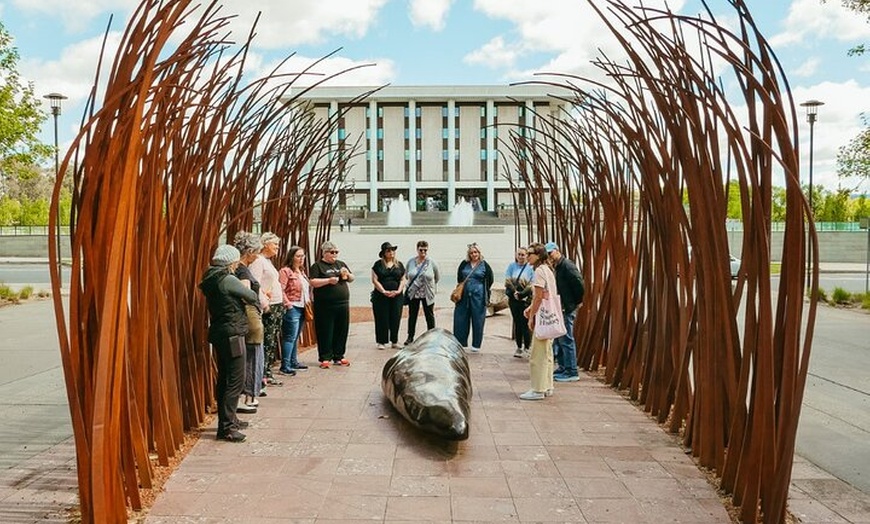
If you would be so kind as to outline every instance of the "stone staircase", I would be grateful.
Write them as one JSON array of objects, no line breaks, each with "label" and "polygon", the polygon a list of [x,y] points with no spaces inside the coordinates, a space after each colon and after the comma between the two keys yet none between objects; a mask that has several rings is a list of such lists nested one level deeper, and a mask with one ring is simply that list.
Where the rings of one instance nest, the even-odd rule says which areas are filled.
[{"label": "stone staircase", "polygon": [[[414,212],[411,214],[412,226],[446,226],[449,221],[450,212]],[[501,218],[494,212],[474,212],[474,226],[506,226],[513,225],[512,218]],[[387,226],[387,212],[369,212],[365,218],[359,217],[353,217],[353,226]]]}]

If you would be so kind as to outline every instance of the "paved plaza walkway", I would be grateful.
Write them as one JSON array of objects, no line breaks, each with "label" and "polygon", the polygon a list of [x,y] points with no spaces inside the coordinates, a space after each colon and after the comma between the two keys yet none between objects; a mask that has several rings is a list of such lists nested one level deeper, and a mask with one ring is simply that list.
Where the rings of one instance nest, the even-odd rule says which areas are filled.
[{"label": "paved plaza walkway", "polygon": [[[557,384],[554,396],[544,401],[524,402],[516,396],[528,388],[528,361],[514,357],[508,314],[488,318],[483,352],[469,355],[474,389],[469,440],[447,444],[411,428],[384,399],[380,389],[381,366],[395,351],[375,349],[373,323],[354,324],[349,341],[350,368],[317,369],[315,352],[306,352],[301,359],[313,368],[283,381],[285,386],[267,388],[268,396],[261,399],[259,413],[249,416],[248,441],[238,444],[215,440],[213,423],[166,485],[145,522],[153,524],[184,522],[567,522],[731,522],[718,496],[692,461],[646,414],[598,381],[584,374],[580,383]],[[452,307],[438,311],[437,324],[450,327]]]}]

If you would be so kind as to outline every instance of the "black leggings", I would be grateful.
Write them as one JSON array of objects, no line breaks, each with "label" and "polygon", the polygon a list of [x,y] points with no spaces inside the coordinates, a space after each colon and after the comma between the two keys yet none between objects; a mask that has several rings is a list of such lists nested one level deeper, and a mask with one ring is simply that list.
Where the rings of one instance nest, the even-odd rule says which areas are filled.
[{"label": "black leggings", "polygon": [[513,321],[513,335],[517,348],[522,348],[529,349],[531,342],[531,334],[528,325],[528,319],[522,314],[528,305],[523,302],[509,299],[509,304]]},{"label": "black leggings", "polygon": [[415,338],[416,324],[421,304],[422,304],[428,331],[435,327],[434,304],[427,304],[424,298],[419,299],[412,299],[409,303],[408,308],[409,312],[408,323],[408,340],[411,341]]}]

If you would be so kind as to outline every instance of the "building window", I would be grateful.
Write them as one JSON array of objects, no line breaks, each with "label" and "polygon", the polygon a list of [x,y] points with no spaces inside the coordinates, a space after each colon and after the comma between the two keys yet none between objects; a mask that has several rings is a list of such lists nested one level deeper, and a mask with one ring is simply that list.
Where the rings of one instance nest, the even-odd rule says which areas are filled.
[{"label": "building window", "polygon": [[448,150],[443,150],[442,153],[442,160],[446,161],[447,160],[449,159],[449,154]]},{"label": "building window", "polygon": [[406,161],[410,159],[410,151],[407,149],[405,149],[404,152],[404,158]]},{"label": "building window", "polygon": [[484,106],[480,106],[480,117],[483,118],[486,116],[486,107]]},{"label": "building window", "polygon": [[487,150],[485,149],[481,149],[480,152],[480,160],[486,160],[487,158]]},{"label": "building window", "polygon": [[405,118],[409,117],[410,113],[410,108],[406,106],[402,109],[404,109],[404,113],[403,113]]},{"label": "building window", "polygon": [[378,140],[382,140],[384,135],[384,131],[383,128],[378,128],[377,131],[377,136]]},{"label": "building window", "polygon": [[338,140],[345,140],[346,138],[346,130],[342,128],[341,128],[339,129],[338,130]]},{"label": "building window", "polygon": [[377,109],[377,114],[378,118],[382,118],[383,116],[383,107],[379,106]]},{"label": "building window", "polygon": [[481,139],[485,139],[486,137],[486,128],[481,128],[480,131],[480,137]]},{"label": "building window", "polygon": [[442,128],[442,139],[447,139],[449,130],[446,128]]},{"label": "building window", "polygon": [[455,117],[459,117],[460,115],[460,106],[456,105],[458,106],[454,106],[454,115]]},{"label": "building window", "polygon": [[371,138],[371,130],[370,128],[366,128],[365,132],[365,136],[367,140]]},{"label": "building window", "polygon": [[442,118],[447,118],[448,116],[448,107],[446,106],[442,106]]},{"label": "building window", "polygon": [[422,115],[422,108],[420,107],[415,107],[415,116],[416,118],[420,118]]},{"label": "building window", "polygon": [[421,139],[422,135],[422,131],[418,126],[415,130],[415,138],[417,139]]},{"label": "building window", "polygon": [[382,150],[378,150],[377,155],[377,157],[379,161],[383,161],[384,157],[384,151]]},{"label": "building window", "polygon": [[404,131],[404,139],[408,140],[410,137],[410,130],[407,128],[405,128]]}]

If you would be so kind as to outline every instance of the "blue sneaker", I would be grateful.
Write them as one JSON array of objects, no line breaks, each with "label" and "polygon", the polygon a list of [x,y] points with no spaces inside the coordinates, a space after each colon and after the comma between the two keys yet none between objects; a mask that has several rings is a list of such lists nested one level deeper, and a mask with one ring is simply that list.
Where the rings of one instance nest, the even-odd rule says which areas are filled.
[{"label": "blue sneaker", "polygon": [[560,375],[564,374],[565,370],[561,366],[556,368],[555,368],[553,372],[553,376]]},{"label": "blue sneaker", "polygon": [[570,374],[562,373],[560,374],[554,375],[553,380],[559,382],[574,382],[579,381],[579,374]]}]

